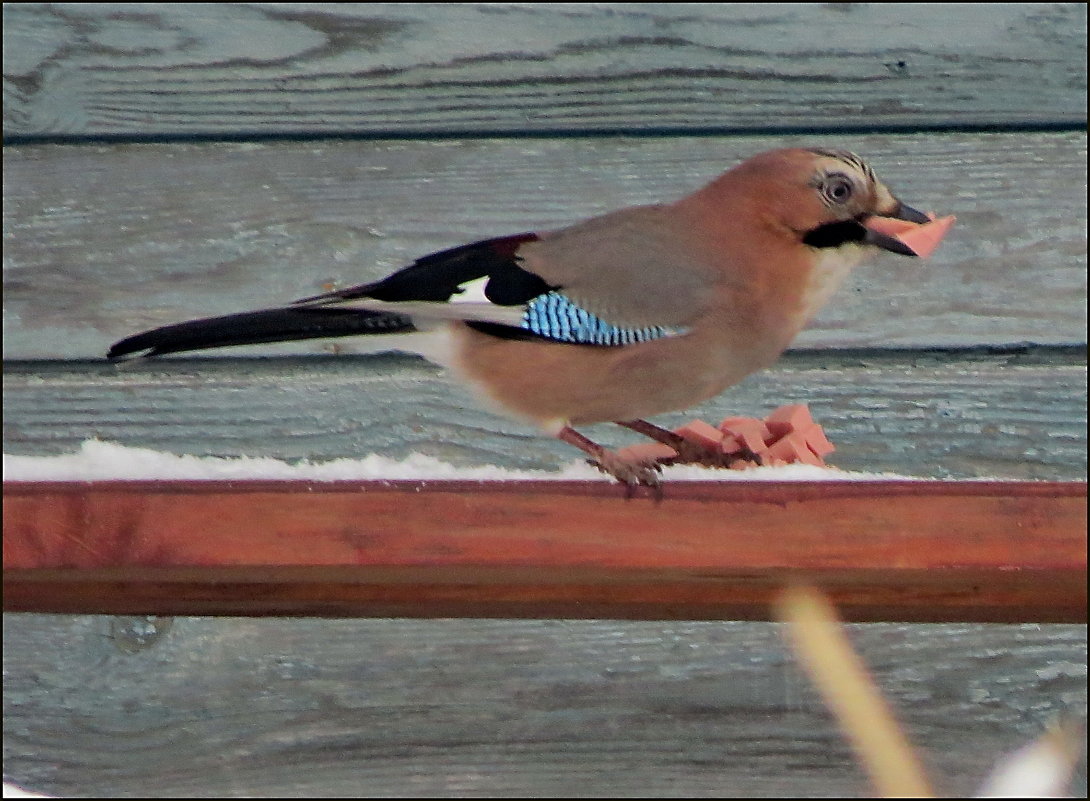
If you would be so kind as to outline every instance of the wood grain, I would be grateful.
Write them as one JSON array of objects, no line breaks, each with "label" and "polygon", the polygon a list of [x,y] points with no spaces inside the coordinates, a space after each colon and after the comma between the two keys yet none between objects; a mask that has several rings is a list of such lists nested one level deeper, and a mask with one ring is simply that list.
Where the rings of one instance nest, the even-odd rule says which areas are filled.
[{"label": "wood grain", "polygon": [[582,482],[8,482],[4,489],[4,610],[141,614],[312,614],[415,617],[767,618],[777,589],[797,581],[821,585],[848,620],[1083,622],[1086,618],[1085,483],[987,482],[672,482],[664,500],[624,500],[619,486]]},{"label": "wood grain", "polygon": [[[4,774],[33,788],[61,795],[138,796],[404,796],[408,787],[421,796],[804,797],[821,794],[867,798],[871,790],[830,715],[788,655],[778,624],[746,622],[204,618],[162,618],[10,614],[4,616]],[[1036,737],[1055,715],[1086,715],[1086,627],[1079,625],[853,624],[847,632],[920,753],[940,793],[971,796],[998,759]]]},{"label": "wood grain", "polygon": [[[5,453],[35,455],[74,453],[90,438],[182,455],[267,457],[320,462],[378,454],[398,461],[422,453],[463,469],[487,465],[522,470],[556,470],[581,458],[573,448],[485,409],[468,391],[419,359],[396,357],[326,357],[273,359],[165,359],[119,369],[104,363],[6,363],[3,377]],[[838,449],[829,461],[841,469],[930,477],[1086,480],[1086,363],[1083,349],[1029,349],[1022,352],[796,352],[715,399],[681,413],[655,418],[661,425],[678,426],[696,417],[715,423],[731,415],[763,416],[784,403],[807,403]],[[616,425],[588,426],[585,433],[611,447],[622,447],[640,439]]]},{"label": "wood grain", "polygon": [[[936,255],[926,262],[887,255],[859,269],[796,343],[806,347],[959,345],[1086,342],[1086,135],[1056,134],[722,138],[366,142],[5,148],[4,358],[100,358],[112,341],[145,328],[197,317],[276,305],[319,292],[327,284],[351,285],[379,277],[429,252],[491,236],[556,227],[631,204],[652,203],[681,197],[747,156],[771,148],[794,144],[850,147],[863,154],[908,203],[958,215],[958,223]],[[246,353],[322,352],[330,343],[312,341],[291,346],[249,348]]]},{"label": "wood grain", "polygon": [[[271,455],[289,459],[425,452],[453,463],[553,468],[573,458],[561,447],[479,410],[429,368],[401,359],[171,361],[119,374],[91,362],[17,364],[8,359],[98,359],[111,340],[150,325],[288,300],[332,282],[361,282],[438,247],[679,196],[751,152],[797,142],[855,148],[909,201],[960,216],[951,238],[927,266],[886,260],[860,273],[798,344],[809,347],[1086,342],[1085,135],[1086,13],[1084,4],[920,6],[833,4],[802,6],[543,4],[4,4],[4,452],[47,454],[70,451],[90,435],[179,453]],[[452,796],[866,796],[870,790],[822,704],[788,662],[775,623],[682,621],[132,617],[4,614],[4,777],[57,795]],[[765,411],[787,400],[807,400],[840,447],[833,461],[843,467],[938,475],[1086,480],[1085,355],[1018,355],[791,357],[694,413],[709,417]],[[1085,625],[856,624],[849,631],[945,794],[969,796],[996,761],[1041,733],[1057,715],[1086,720]],[[201,146],[10,147],[20,137],[91,143],[97,138],[242,141]],[[985,124],[1004,134],[934,133]],[[374,140],[291,142],[328,134]],[[1084,759],[1072,795],[1086,795]],[[631,139],[683,131],[700,137]],[[1069,133],[1016,133],[1023,126]],[[894,128],[914,135],[864,135]]]},{"label": "wood grain", "polygon": [[921,8],[897,4],[738,5],[734,4],[19,4],[4,5],[4,135],[249,135],[296,133],[445,133],[679,129],[919,127],[925,125],[1086,123],[1086,12],[1084,4],[950,4]]}]

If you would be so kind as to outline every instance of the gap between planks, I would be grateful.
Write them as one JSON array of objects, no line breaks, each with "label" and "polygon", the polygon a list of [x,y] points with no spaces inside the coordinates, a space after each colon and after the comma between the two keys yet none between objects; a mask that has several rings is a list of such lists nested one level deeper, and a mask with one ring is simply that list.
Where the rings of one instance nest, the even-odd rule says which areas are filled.
[{"label": "gap between planks", "polygon": [[1086,622],[1086,484],[1082,482],[894,481],[670,482],[660,503],[646,497],[624,500],[620,487],[604,482],[552,481],[202,481],[4,482],[4,611],[129,614],[682,619],[770,619],[773,599],[784,585],[809,582],[826,590],[847,621]]}]

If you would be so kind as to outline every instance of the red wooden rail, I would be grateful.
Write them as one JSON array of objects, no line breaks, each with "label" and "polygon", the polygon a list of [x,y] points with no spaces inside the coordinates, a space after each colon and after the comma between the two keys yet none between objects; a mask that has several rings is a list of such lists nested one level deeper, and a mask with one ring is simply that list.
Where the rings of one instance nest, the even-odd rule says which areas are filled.
[{"label": "red wooden rail", "polygon": [[76,613],[634,618],[769,619],[774,595],[784,585],[803,580],[823,588],[847,620],[1081,622],[1086,620],[1086,484],[1041,482],[670,482],[661,503],[645,497],[625,500],[616,485],[588,482],[351,481],[327,483],[299,481],[100,482],[4,483],[4,610]]}]

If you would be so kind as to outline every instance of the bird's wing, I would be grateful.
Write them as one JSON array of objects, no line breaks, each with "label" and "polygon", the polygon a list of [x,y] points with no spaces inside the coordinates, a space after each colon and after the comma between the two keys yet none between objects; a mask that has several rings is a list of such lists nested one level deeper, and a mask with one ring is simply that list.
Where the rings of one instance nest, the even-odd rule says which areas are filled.
[{"label": "bird's wing", "polygon": [[501,305],[516,305],[553,288],[538,276],[521,268],[517,252],[522,244],[539,239],[536,233],[525,233],[485,240],[442,251],[420,258],[410,265],[378,281],[299,300],[295,305],[323,305],[361,299],[370,299],[389,302],[449,302],[464,291],[468,285],[480,279],[487,279],[486,297],[489,301]]},{"label": "bird's wing", "polygon": [[683,333],[699,307],[697,296],[707,284],[699,270],[675,269],[690,260],[663,243],[666,222],[659,207],[643,207],[610,214],[566,229],[540,234],[527,233],[482,241],[428,255],[382,280],[297,301],[301,307],[351,308],[408,315],[416,321],[460,319],[489,334],[512,338],[534,338],[575,344],[620,345]]},{"label": "bird's wing", "polygon": [[521,246],[522,267],[556,286],[579,307],[618,326],[683,328],[692,324],[708,306],[718,275],[713,265],[725,255],[716,251],[713,239],[676,206],[653,206],[625,208],[569,227],[541,235],[539,239]]}]

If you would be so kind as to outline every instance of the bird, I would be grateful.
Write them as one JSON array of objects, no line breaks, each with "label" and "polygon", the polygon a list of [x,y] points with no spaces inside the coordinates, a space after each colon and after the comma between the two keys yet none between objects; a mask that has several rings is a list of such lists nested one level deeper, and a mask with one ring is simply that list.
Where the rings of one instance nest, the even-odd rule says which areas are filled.
[{"label": "bird", "polygon": [[[229,346],[343,336],[369,336],[374,350],[413,351],[441,365],[470,386],[483,403],[580,449],[591,463],[623,484],[630,495],[638,487],[660,488],[661,465],[680,462],[725,466],[725,456],[694,444],[646,419],[702,403],[774,362],[859,263],[882,250],[910,258],[919,254],[890,231],[929,223],[933,218],[901,202],[860,157],[844,149],[786,148],[755,154],[679,200],[619,209],[561,228],[489,238],[427,255],[377,281],[307,297],[286,305],[168,325],[121,339],[107,351],[110,361]],[[633,458],[600,445],[577,429],[597,423],[615,423],[672,447],[678,455],[672,460]]]}]

